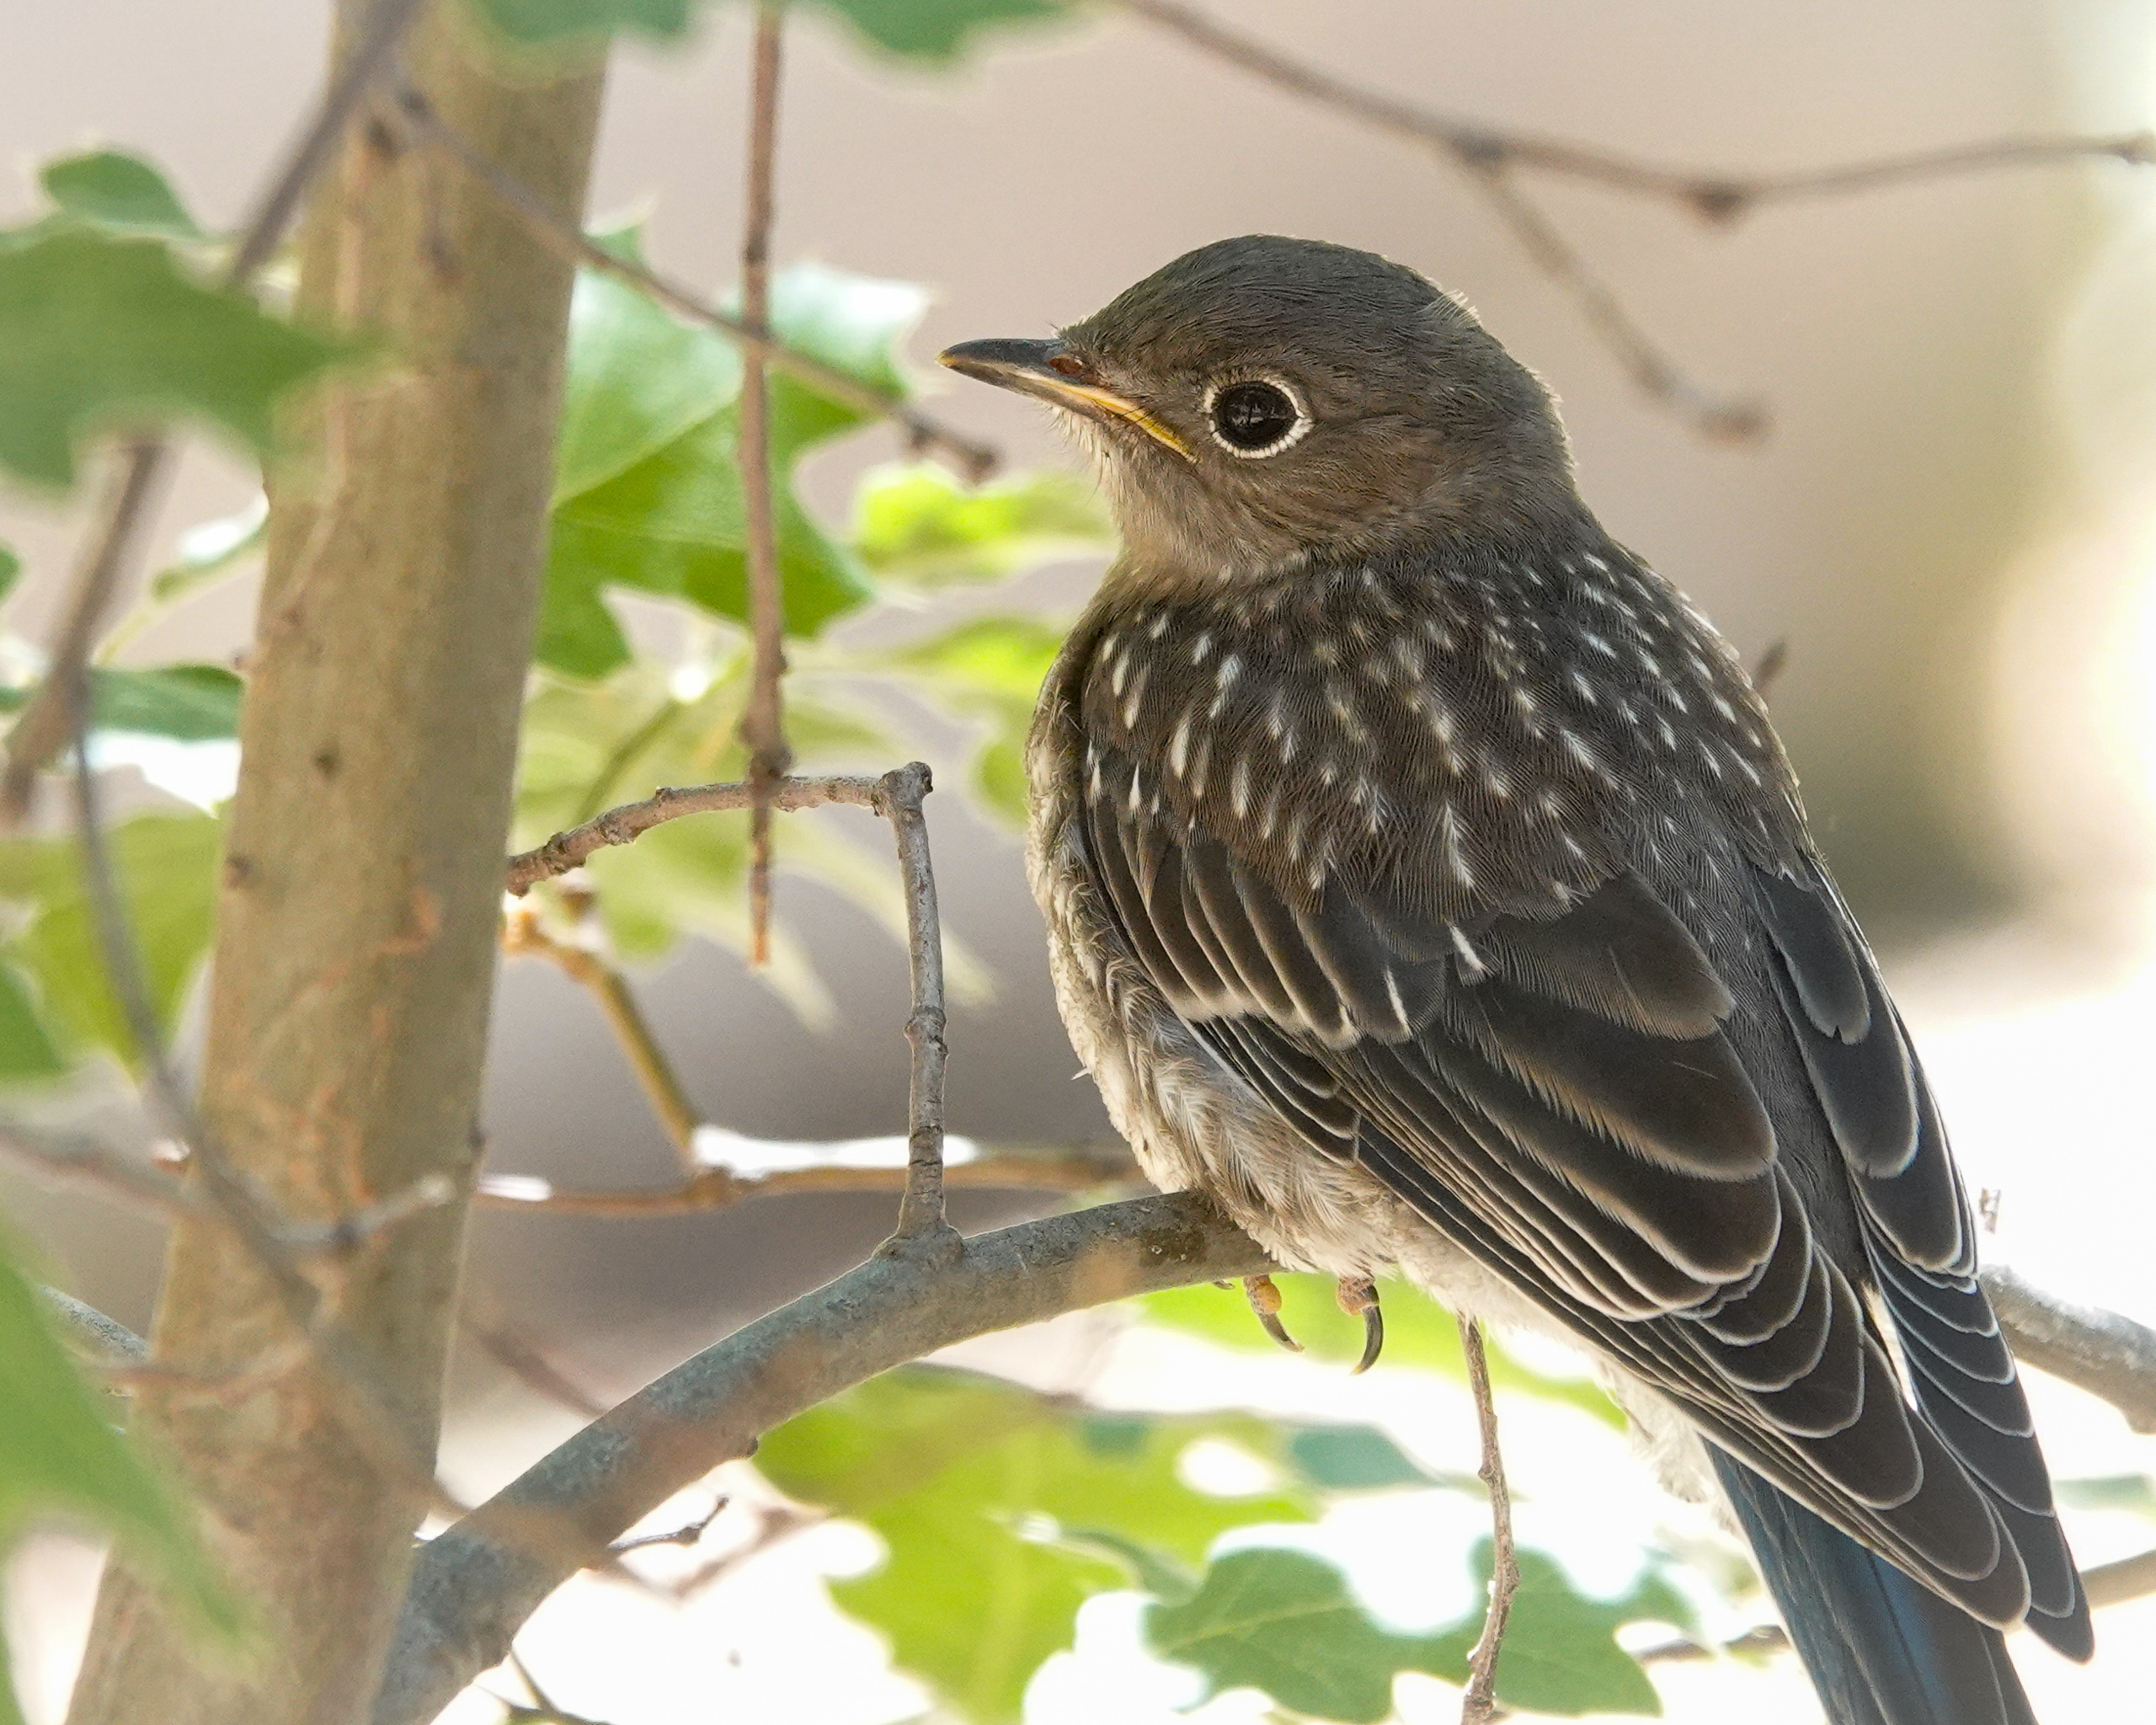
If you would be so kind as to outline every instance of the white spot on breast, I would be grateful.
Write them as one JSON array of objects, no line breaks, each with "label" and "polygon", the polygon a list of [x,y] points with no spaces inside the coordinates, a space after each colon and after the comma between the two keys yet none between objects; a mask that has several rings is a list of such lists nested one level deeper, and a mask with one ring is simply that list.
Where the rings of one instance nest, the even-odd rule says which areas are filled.
[{"label": "white spot on breast", "polygon": [[1609,572],[1609,565],[1597,554],[1589,553],[1582,554],[1582,561],[1598,572],[1606,574]]},{"label": "white spot on breast", "polygon": [[1577,694],[1590,706],[1598,705],[1598,697],[1592,682],[1582,672],[1575,670],[1571,675],[1570,680]]},{"label": "white spot on breast", "polygon": [[1191,657],[1193,665],[1202,665],[1209,656],[1211,647],[1210,634],[1209,631],[1200,633],[1192,644]]},{"label": "white spot on breast", "polygon": [[1607,639],[1591,631],[1581,630],[1579,633],[1582,639],[1593,649],[1614,660],[1619,656],[1616,650]]},{"label": "white spot on breast", "polygon": [[1239,820],[1244,819],[1246,814],[1249,788],[1250,765],[1248,757],[1238,757],[1231,775],[1230,786],[1230,803],[1234,815]]},{"label": "white spot on breast", "polygon": [[1126,730],[1134,731],[1138,723],[1150,667],[1141,664],[1138,668],[1121,709]]},{"label": "white spot on breast", "polygon": [[[1463,888],[1472,890],[1474,884],[1473,873],[1466,860],[1459,817],[1449,800],[1441,804],[1438,821],[1441,852],[1447,868]],[[1455,929],[1454,938],[1460,937]]]},{"label": "white spot on breast", "polygon": [[1157,641],[1165,634],[1169,625],[1169,620],[1166,613],[1155,613],[1147,626],[1145,632],[1148,638]]},{"label": "white spot on breast", "polygon": [[1460,928],[1454,925],[1448,925],[1452,943],[1471,980],[1487,973],[1488,967]]},{"label": "white spot on breast", "polygon": [[1191,715],[1187,711],[1179,718],[1171,736],[1168,755],[1171,769],[1179,778],[1185,776],[1187,765],[1187,753],[1190,734]]}]

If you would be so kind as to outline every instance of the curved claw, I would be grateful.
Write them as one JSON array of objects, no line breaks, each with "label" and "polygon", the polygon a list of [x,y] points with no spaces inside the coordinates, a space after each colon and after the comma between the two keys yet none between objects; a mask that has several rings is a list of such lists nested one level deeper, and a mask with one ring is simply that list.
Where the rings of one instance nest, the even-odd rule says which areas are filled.
[{"label": "curved claw", "polygon": [[1380,1358],[1385,1340],[1384,1321],[1374,1284],[1371,1278],[1342,1278],[1337,1284],[1337,1299],[1342,1311],[1350,1316],[1360,1316],[1364,1322],[1365,1336],[1364,1350],[1353,1371],[1357,1375],[1368,1370]]},{"label": "curved claw", "polygon": [[1243,1286],[1248,1303],[1267,1335],[1288,1351],[1300,1353],[1303,1348],[1287,1331],[1278,1315],[1282,1304],[1281,1293],[1267,1274],[1243,1278]]}]

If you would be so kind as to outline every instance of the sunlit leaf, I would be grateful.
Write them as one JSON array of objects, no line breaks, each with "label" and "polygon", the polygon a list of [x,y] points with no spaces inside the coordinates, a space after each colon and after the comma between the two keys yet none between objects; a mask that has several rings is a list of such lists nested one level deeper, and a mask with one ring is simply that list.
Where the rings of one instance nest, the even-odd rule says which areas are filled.
[{"label": "sunlit leaf", "polygon": [[2054,1482],[2054,1495],[2061,1504],[2078,1509],[2126,1511],[2156,1520],[2156,1482],[2143,1474],[2132,1473],[2110,1476],[2063,1479]]},{"label": "sunlit leaf", "polygon": [[[557,503],[591,489],[654,454],[732,401],[739,391],[741,370],[738,348],[710,330],[683,323],[640,289],[615,277],[587,268],[579,273],[572,300],[567,366],[554,483]],[[635,230],[612,237],[635,255]]]},{"label": "sunlit leaf", "polygon": [[[199,1627],[230,1632],[237,1626],[232,1603],[216,1584],[205,1555],[173,1497],[142,1465],[48,1329],[30,1285],[0,1252],[0,1559],[26,1528],[42,1519],[63,1518],[112,1535],[182,1600]],[[0,1721],[10,1717],[3,1633],[0,1635]]]},{"label": "sunlit leaf", "polygon": [[4,599],[13,589],[20,574],[22,567],[19,557],[12,548],[3,543],[0,543],[0,599]]},{"label": "sunlit leaf", "polygon": [[[650,443],[669,424],[721,390],[720,361],[707,358],[677,394],[655,387],[643,375],[646,347],[673,339],[645,323],[627,331],[622,319],[596,318],[581,370],[584,404],[569,477],[605,475],[556,501],[537,653],[542,664],[574,676],[600,677],[627,661],[627,644],[602,595],[615,587],[683,601],[714,617],[746,617],[745,528],[740,483],[738,402],[729,387],[721,404],[652,448]],[[795,462],[814,447],[864,422],[859,409],[825,398],[781,372],[770,383],[770,435],[786,621],[790,633],[808,637],[869,597],[867,579],[856,558],[818,527],[797,501],[789,479]],[[905,387],[890,349],[918,318],[924,302],[918,290],[806,264],[784,272],[773,284],[771,323],[791,342],[877,389],[896,394]]]},{"label": "sunlit leaf", "polygon": [[[196,741],[235,738],[244,684],[234,673],[216,665],[184,665],[143,669],[98,667],[92,670],[93,729]],[[29,690],[0,688],[0,713],[17,711],[29,697]]]},{"label": "sunlit leaf", "polygon": [[1376,1725],[1393,1712],[1393,1679],[1401,1670],[1422,1671],[1457,1683],[1467,1676],[1467,1661],[1441,1637],[1401,1634],[1380,1626],[1349,1589],[1346,1577],[1329,1562],[1304,1551],[1257,1546],[1228,1553],[1210,1564],[1198,1590],[1185,1600],[1153,1604],[1144,1615],[1146,1644],[1161,1658],[1196,1668],[1206,1679],[1208,1695],[1248,1686],[1299,1712],[1353,1725]]},{"label": "sunlit leaf", "polygon": [[969,489],[939,466],[919,464],[879,468],[865,476],[856,501],[852,547],[882,585],[924,589],[995,579],[1054,558],[1106,552],[1115,543],[1114,529],[1093,487],[1067,474],[1045,470]]},{"label": "sunlit leaf", "polygon": [[40,168],[39,186],[63,216],[104,226],[183,239],[200,239],[205,234],[159,170],[141,156],[115,150],[99,150],[52,160]]},{"label": "sunlit leaf", "polygon": [[1265,1445],[1269,1429],[1251,1416],[1086,1418],[1014,1386],[946,1371],[916,1369],[890,1374],[796,1419],[765,1439],[756,1465],[790,1496],[865,1523],[883,1538],[889,1555],[872,1574],[833,1585],[839,1604],[889,1637],[896,1662],[931,1685],[951,1707],[982,1725],[1016,1719],[1027,1682],[1048,1655],[1069,1645],[1076,1608],[1090,1594],[1123,1583],[1129,1545],[1172,1565],[1196,1564],[1214,1538],[1230,1527],[1308,1519],[1309,1502],[1292,1491],[1217,1498],[1184,1483],[1177,1467],[1184,1450],[1205,1437]]},{"label": "sunlit leaf", "polygon": [[[1577,1589],[1556,1561],[1543,1552],[1523,1547],[1515,1553],[1520,1576],[1495,1675],[1497,1699],[1524,1711],[1568,1717],[1587,1713],[1659,1714],[1660,1699],[1642,1667],[1614,1639],[1617,1629],[1636,1621],[1662,1622],[1688,1632],[1696,1625],[1693,1610],[1657,1570],[1650,1567],[1620,1599],[1599,1599]],[[1446,1658],[1455,1658],[1463,1670],[1481,1633],[1482,1613],[1478,1610],[1436,1637]],[[1479,1540],[1470,1558],[1478,1598],[1485,1595],[1493,1565],[1492,1544]]]},{"label": "sunlit leaf", "polygon": [[270,317],[243,297],[205,287],[187,276],[160,241],[117,237],[85,228],[57,227],[0,251],[0,466],[24,478],[58,488],[72,483],[77,443],[93,432],[125,421],[181,417],[210,421],[259,451],[271,447],[275,405],[286,391],[318,374],[346,351],[329,340]]},{"label": "sunlit leaf", "polygon": [[1383,1430],[1369,1425],[1312,1426],[1289,1432],[1285,1455],[1298,1473],[1316,1487],[1329,1490],[1373,1490],[1440,1482],[1404,1452]]},{"label": "sunlit leaf", "polygon": [[[24,918],[19,930],[0,947],[0,958],[26,973],[40,1001],[42,1021],[61,1053],[73,1058],[94,1047],[131,1060],[132,1039],[109,984],[82,876],[78,851],[72,839],[18,838],[0,842],[0,900],[15,900]],[[108,836],[115,866],[139,948],[146,994],[152,1008],[169,1029],[211,937],[221,828],[207,815],[142,815],[115,827]]]},{"label": "sunlit leaf", "polygon": [[[1465,1371],[1454,1318],[1419,1290],[1396,1279],[1380,1284],[1386,1338],[1380,1367],[1410,1365],[1435,1370],[1464,1382]],[[1271,1353],[1276,1345],[1261,1330],[1240,1294],[1198,1285],[1145,1296],[1141,1303],[1148,1320],[1196,1333],[1216,1343],[1242,1350]],[[1331,1278],[1299,1274],[1275,1274],[1285,1302],[1282,1316],[1289,1331],[1313,1357],[1353,1362],[1362,1352],[1363,1323],[1339,1311]],[[1513,1359],[1494,1337],[1485,1334],[1493,1386],[1570,1405],[1621,1431],[1625,1418],[1591,1380],[1553,1377]]]},{"label": "sunlit leaf", "polygon": [[[1146,1644],[1160,1657],[1196,1668],[1206,1678],[1208,1693],[1254,1687],[1294,1712],[1353,1725],[1374,1725],[1393,1714],[1393,1680],[1401,1671],[1420,1671],[1455,1684],[1465,1683],[1484,1616],[1479,1604],[1455,1623],[1427,1634],[1402,1633],[1377,1623],[1334,1565],[1305,1551],[1262,1546],[1241,1549],[1214,1560],[1194,1594],[1150,1605],[1144,1618]],[[1521,1577],[1496,1671],[1497,1698],[1511,1707],[1542,1714],[1658,1713],[1659,1699],[1642,1669],[1614,1639],[1616,1629],[1637,1621],[1690,1626],[1691,1608],[1652,1567],[1619,1599],[1599,1599],[1577,1591],[1553,1558],[1526,1548],[1516,1554]],[[1486,1538],[1470,1553],[1478,1601],[1486,1594],[1492,1549]]]}]

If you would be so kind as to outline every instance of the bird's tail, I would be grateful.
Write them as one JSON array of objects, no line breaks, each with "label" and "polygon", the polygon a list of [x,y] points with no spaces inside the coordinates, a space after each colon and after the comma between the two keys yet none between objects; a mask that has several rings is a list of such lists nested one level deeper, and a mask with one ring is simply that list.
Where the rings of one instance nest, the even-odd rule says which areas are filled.
[{"label": "bird's tail", "polygon": [[1738,1462],[1710,1445],[1716,1471],[1832,1725],[2037,1725],[1999,1631],[1985,1625],[1845,1535]]}]

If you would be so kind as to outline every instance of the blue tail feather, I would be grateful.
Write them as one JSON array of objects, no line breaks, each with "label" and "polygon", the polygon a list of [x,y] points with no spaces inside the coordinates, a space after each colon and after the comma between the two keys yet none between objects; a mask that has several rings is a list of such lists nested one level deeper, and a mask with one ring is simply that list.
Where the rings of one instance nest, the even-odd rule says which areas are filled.
[{"label": "blue tail feather", "polygon": [[1838,1530],[1742,1465],[1710,1446],[1716,1469],[1832,1725],[2037,1725],[1999,1631],[1978,1621]]}]

